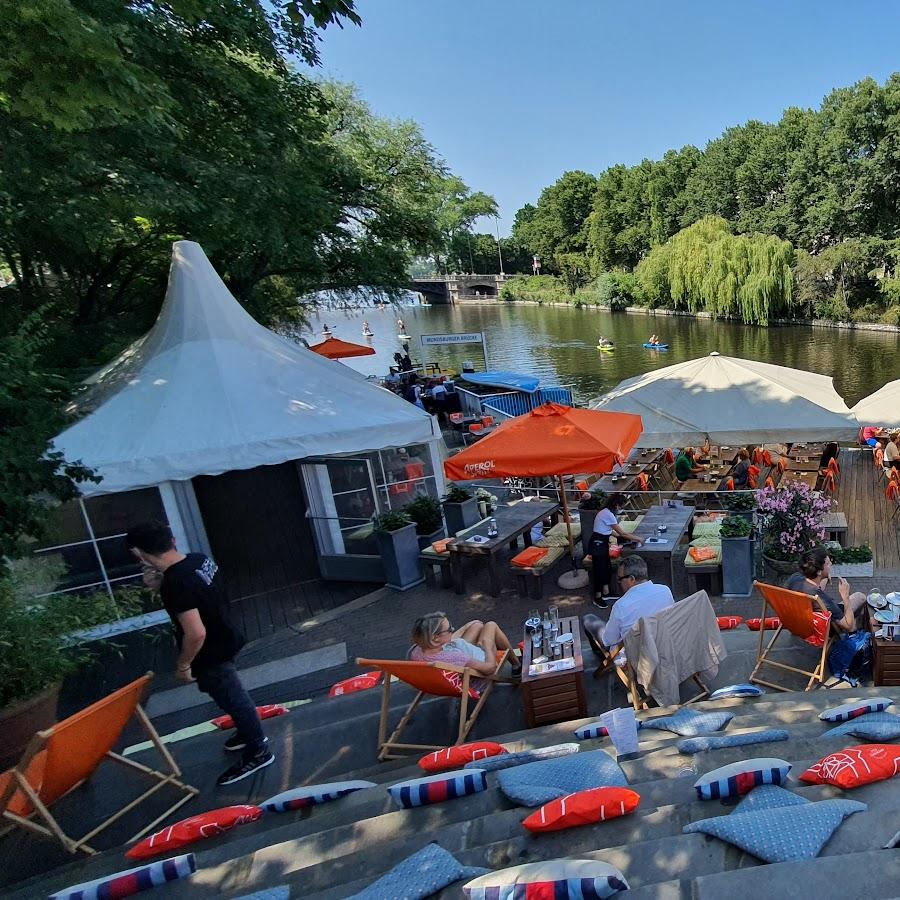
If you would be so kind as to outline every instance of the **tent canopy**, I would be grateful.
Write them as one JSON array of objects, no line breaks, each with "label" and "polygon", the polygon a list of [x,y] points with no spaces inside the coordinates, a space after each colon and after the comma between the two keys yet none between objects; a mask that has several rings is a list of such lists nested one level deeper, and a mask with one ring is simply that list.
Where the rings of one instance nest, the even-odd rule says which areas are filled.
[{"label": "tent canopy", "polygon": [[256,322],[230,294],[198,244],[181,240],[175,244],[166,297],[158,319],[151,331],[89,380],[90,388],[71,409],[84,417],[54,439],[55,447],[70,460],[80,460],[104,477],[100,484],[82,485],[84,495],[119,492],[205,474],[212,475],[313,456],[344,454],[431,441],[435,436],[431,416],[361,376],[279,336]]},{"label": "tent canopy", "polygon": [[707,438],[716,443],[728,444],[826,440],[849,440],[855,438],[858,426],[827,376],[751,360],[724,356],[714,352],[707,356],[659,369],[622,382],[594,406],[598,410],[639,413],[643,422],[643,431],[637,443],[641,447],[685,446],[700,443]]},{"label": "tent canopy", "polygon": [[515,476],[532,477],[573,474],[579,472],[603,473],[608,471],[631,450],[641,432],[641,418],[635,415],[578,409],[554,403],[546,403],[521,416],[503,422],[497,430],[444,462],[445,475],[453,480]]},{"label": "tent canopy", "polygon": [[895,380],[884,385],[878,390],[869,396],[860,400],[851,410],[860,425],[878,425],[900,426],[900,380]]},{"label": "tent canopy", "polygon": [[372,347],[344,341],[334,337],[330,337],[319,343],[310,346],[309,349],[322,356],[332,360],[370,355],[374,355],[376,351]]}]

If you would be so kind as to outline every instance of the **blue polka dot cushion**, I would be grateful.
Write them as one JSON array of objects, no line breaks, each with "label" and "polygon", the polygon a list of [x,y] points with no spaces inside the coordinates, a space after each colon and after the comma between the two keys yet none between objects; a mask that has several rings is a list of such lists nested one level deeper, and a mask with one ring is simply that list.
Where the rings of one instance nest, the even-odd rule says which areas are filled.
[{"label": "blue polka dot cushion", "polygon": [[512,802],[529,807],[537,807],[568,794],[603,786],[627,786],[627,781],[620,767],[612,757],[601,749],[528,764],[501,771],[498,776],[499,788]]},{"label": "blue polka dot cushion", "polygon": [[892,713],[882,711],[864,714],[823,733],[822,737],[834,737],[849,734],[875,742],[881,742],[892,741],[900,736],[900,716]]},{"label": "blue polka dot cushion", "polygon": [[779,785],[785,782],[792,767],[790,763],[778,758],[753,758],[717,768],[701,776],[694,785],[700,800],[722,799],[742,795],[761,785]]},{"label": "blue polka dot cushion", "polygon": [[463,885],[463,895],[470,900],[525,900],[529,898],[555,900],[602,900],[628,890],[629,886],[621,872],[613,866],[602,861],[573,859],[557,859],[515,866],[489,873]]},{"label": "blue polka dot cushion", "polygon": [[[608,730],[599,720],[580,727],[574,731],[575,736],[580,740],[585,740],[608,736]],[[642,726],[642,722],[637,719],[636,724],[639,730]]]},{"label": "blue polka dot cushion", "polygon": [[643,721],[644,728],[667,730],[685,737],[693,737],[721,730],[732,720],[735,714],[728,712],[700,712],[683,708],[673,715]]},{"label": "blue polka dot cushion", "polygon": [[464,878],[471,878],[488,872],[485,868],[467,867],[459,863],[453,855],[435,843],[430,843],[395,866],[362,891],[352,896],[352,900],[421,900]]},{"label": "blue polka dot cushion", "polygon": [[825,710],[818,716],[821,720],[832,722],[844,722],[859,717],[868,713],[881,712],[885,710],[894,703],[892,699],[883,697],[878,697],[856,701],[852,701]]},{"label": "blue polka dot cushion", "polygon": [[259,805],[267,812],[285,812],[333,801],[350,793],[370,787],[376,787],[375,782],[360,780],[350,780],[290,789],[272,797]]},{"label": "blue polka dot cushion", "polygon": [[710,695],[710,699],[735,698],[753,697],[760,696],[766,693],[764,689],[756,685],[745,683],[741,683],[723,687],[716,690]]},{"label": "blue polka dot cushion", "polygon": [[496,771],[538,761],[579,753],[579,743],[571,742],[500,755],[467,763],[464,768],[477,768],[484,771]]},{"label": "blue polka dot cushion", "polygon": [[866,804],[850,800],[839,799],[811,802],[777,786],[761,786],[751,791],[730,815],[705,819],[683,826],[684,833],[701,833],[711,835],[734,845],[766,862],[788,862],[816,857],[846,816],[868,809]]},{"label": "blue polka dot cushion", "polygon": [[388,787],[388,792],[394,801],[404,808],[412,808],[444,801],[483,791],[487,788],[486,774],[481,768],[440,773],[435,775],[401,782]]},{"label": "blue polka dot cushion", "polygon": [[679,752],[693,754],[717,749],[789,740],[789,733],[783,729],[768,729],[758,731],[739,734],[715,735],[709,735],[679,740],[676,745]]}]

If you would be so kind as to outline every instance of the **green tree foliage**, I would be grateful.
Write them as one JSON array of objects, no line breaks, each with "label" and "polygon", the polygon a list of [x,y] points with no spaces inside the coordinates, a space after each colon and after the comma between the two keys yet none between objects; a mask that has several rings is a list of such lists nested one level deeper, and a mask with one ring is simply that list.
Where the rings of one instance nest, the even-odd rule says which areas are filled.
[{"label": "green tree foliage", "polygon": [[766,324],[770,318],[789,310],[792,298],[792,275],[793,249],[790,243],[771,235],[732,235],[726,220],[716,217],[707,217],[680,232],[666,245],[654,249],[638,268],[637,275],[646,296],[659,300],[668,294],[676,308],[710,312],[717,316],[738,317],[747,323]]}]

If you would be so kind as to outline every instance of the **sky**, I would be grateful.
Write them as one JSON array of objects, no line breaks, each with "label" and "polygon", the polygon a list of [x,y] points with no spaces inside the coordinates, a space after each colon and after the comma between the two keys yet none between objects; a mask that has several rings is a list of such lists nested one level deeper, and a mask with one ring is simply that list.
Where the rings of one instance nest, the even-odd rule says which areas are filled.
[{"label": "sky", "polygon": [[356,0],[363,27],[328,28],[321,43],[323,76],[355,83],[375,113],[392,119],[414,119],[451,169],[473,189],[493,194],[500,206],[500,233],[507,234],[516,211],[567,170],[581,169],[597,174],[615,163],[634,164],[690,143],[702,148],[726,128],[753,119],[776,121],[787,106],[817,107],[827,92],[871,76],[880,82],[899,67],[900,4],[862,0],[784,0],[660,2],[656,0],[555,0]]}]

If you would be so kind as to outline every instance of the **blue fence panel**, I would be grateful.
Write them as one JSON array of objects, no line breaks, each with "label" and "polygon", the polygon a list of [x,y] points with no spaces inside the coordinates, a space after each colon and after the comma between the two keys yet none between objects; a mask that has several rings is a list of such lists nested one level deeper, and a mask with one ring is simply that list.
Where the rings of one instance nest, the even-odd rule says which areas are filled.
[{"label": "blue fence panel", "polygon": [[573,396],[570,389],[562,387],[548,387],[540,389],[537,393],[540,395],[539,403],[550,402],[573,406]]}]

